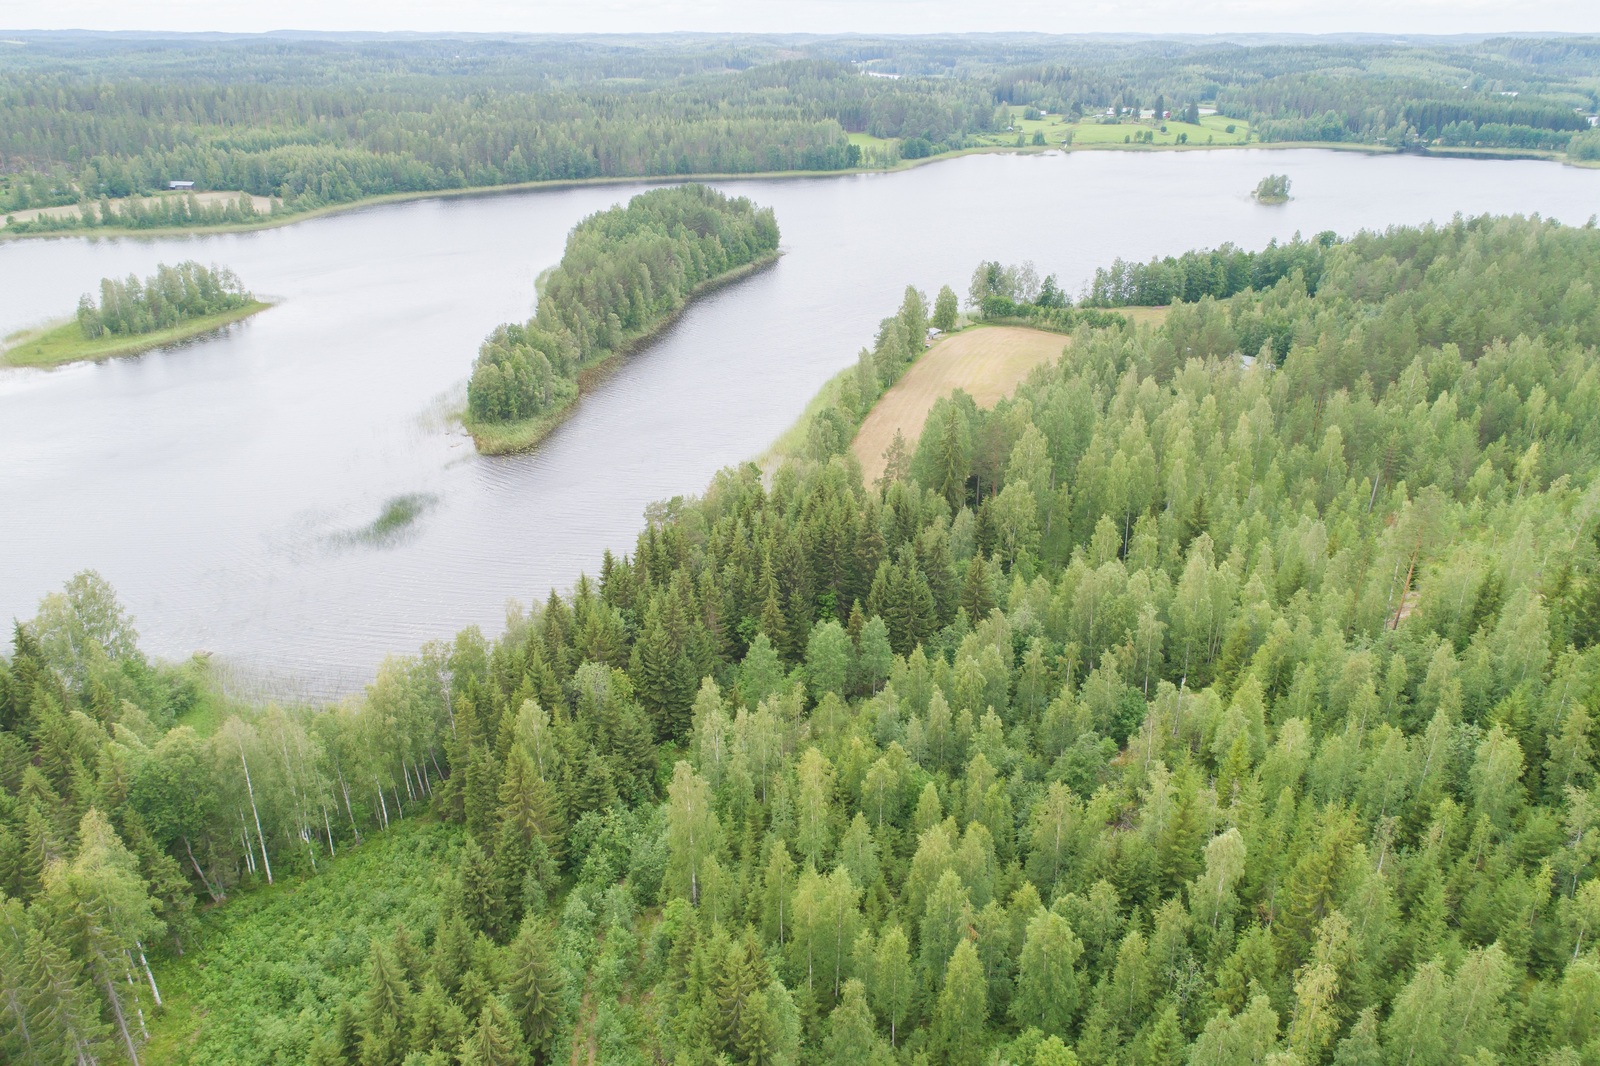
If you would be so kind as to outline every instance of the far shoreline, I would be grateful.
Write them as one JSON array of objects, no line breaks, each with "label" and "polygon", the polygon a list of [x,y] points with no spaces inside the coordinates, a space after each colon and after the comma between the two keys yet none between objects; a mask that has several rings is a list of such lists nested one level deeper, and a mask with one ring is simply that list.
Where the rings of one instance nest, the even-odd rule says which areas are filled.
[{"label": "far shoreline", "polygon": [[[43,326],[15,334],[0,346],[0,369],[51,369],[82,362],[97,362],[131,356],[191,339],[220,329],[253,316],[275,305],[270,301],[254,299],[246,305],[216,314],[188,320],[166,329],[135,335],[108,335],[92,340],[83,337],[76,318],[57,319]],[[34,349],[30,357],[22,352],[30,346]]]},{"label": "far shoreline", "polygon": [[1560,153],[1538,153],[1534,150],[1452,149],[1446,148],[1405,151],[1391,146],[1336,142],[1298,141],[1254,142],[1229,144],[1081,144],[1032,146],[981,145],[917,159],[903,159],[890,166],[826,170],[614,176],[546,180],[497,185],[385,193],[302,211],[267,214],[253,221],[210,226],[139,228],[101,227],[15,233],[0,225],[0,242],[13,241],[94,238],[160,238],[255,232],[394,203],[494,196],[578,188],[636,184],[667,185],[695,183],[794,180],[902,173],[919,167],[968,156],[991,154],[1034,155],[1049,153],[1106,152],[1146,153],[1275,150],[1326,150],[1378,156],[1409,154],[1425,158],[1542,161],[1591,170],[1600,164],[1565,159]]}]

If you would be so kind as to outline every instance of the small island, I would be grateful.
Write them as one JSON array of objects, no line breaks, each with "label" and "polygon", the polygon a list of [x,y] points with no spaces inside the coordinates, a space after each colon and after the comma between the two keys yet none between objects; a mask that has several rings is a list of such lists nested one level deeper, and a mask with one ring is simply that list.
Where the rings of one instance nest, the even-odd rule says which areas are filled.
[{"label": "small island", "polygon": [[504,454],[532,448],[550,431],[606,363],[631,351],[669,325],[695,296],[771,263],[778,255],[779,231],[772,211],[743,198],[730,198],[700,183],[653,190],[581,221],[570,234],[560,263],[540,279],[537,312],[527,323],[500,325],[482,344],[468,386],[468,404],[462,420],[481,454]]},{"label": "small island", "polygon": [[135,354],[210,332],[264,310],[269,304],[254,297],[231,270],[186,261],[174,266],[163,264],[148,278],[102,279],[98,304],[90,294],[83,294],[74,318],[8,337],[0,362],[7,366],[45,368],[79,361],[104,359]]},{"label": "small island", "polygon": [[1270,174],[1259,182],[1252,195],[1256,201],[1263,204],[1274,205],[1286,203],[1291,199],[1289,190],[1291,183],[1287,175]]}]

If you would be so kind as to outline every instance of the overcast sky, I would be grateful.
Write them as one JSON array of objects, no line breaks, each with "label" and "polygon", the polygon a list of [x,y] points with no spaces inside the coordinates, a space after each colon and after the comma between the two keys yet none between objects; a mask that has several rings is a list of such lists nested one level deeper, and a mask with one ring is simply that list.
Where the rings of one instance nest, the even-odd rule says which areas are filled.
[{"label": "overcast sky", "polygon": [[1593,0],[1148,0],[1011,0],[999,4],[959,0],[249,0],[0,0],[0,29],[122,29],[251,32],[280,29],[511,32],[641,32],[688,31],[916,33],[978,31],[1201,33],[1232,32],[1386,32],[1401,33],[1600,32],[1600,2]]}]

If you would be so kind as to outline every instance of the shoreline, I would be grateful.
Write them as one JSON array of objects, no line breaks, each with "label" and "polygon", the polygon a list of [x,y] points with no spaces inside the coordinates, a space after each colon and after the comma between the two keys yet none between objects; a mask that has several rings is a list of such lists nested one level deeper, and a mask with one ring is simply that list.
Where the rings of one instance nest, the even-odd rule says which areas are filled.
[{"label": "shoreline", "polygon": [[[535,448],[573,413],[584,396],[592,392],[619,370],[625,357],[635,354],[656,339],[682,317],[694,303],[706,294],[741,280],[775,264],[784,253],[780,250],[700,283],[690,290],[682,304],[645,330],[624,339],[617,347],[600,358],[579,366],[576,379],[578,391],[572,398],[555,410],[519,422],[476,424],[463,411],[455,412],[453,418],[471,437],[479,455],[499,456],[523,453]],[[536,289],[542,289],[542,281],[551,271],[545,271],[536,283]]]},{"label": "shoreline", "polygon": [[[982,154],[1030,155],[1051,152],[1173,152],[1323,149],[1372,155],[1405,154],[1392,146],[1336,142],[1297,141],[1253,142],[1232,144],[1083,144],[1028,146],[981,145],[917,159],[903,159],[890,166],[827,170],[800,170],[761,172],[612,176],[558,179],[496,185],[384,193],[306,210],[269,215],[254,221],[214,226],[164,227],[141,229],[115,227],[15,233],[0,225],[0,241],[95,238],[158,238],[261,231],[378,206],[426,200],[492,196],[576,188],[634,184],[668,185],[693,183],[807,179],[898,173],[953,159]],[[1414,154],[1435,158],[1516,159],[1553,162],[1580,167],[1597,165],[1567,160],[1559,153],[1536,154],[1531,151],[1480,149],[1428,149]]]},{"label": "shoreline", "polygon": [[[0,348],[0,369],[34,369],[47,370],[82,362],[98,362],[135,355],[188,340],[223,328],[253,316],[273,306],[273,302],[254,299],[249,303],[229,311],[183,322],[163,330],[121,337],[109,335],[93,341],[79,336],[58,337],[76,326],[76,317],[59,318],[43,326],[14,334]],[[45,343],[62,345],[67,354],[58,357],[48,354],[37,360],[18,360],[15,354],[25,347]]]}]

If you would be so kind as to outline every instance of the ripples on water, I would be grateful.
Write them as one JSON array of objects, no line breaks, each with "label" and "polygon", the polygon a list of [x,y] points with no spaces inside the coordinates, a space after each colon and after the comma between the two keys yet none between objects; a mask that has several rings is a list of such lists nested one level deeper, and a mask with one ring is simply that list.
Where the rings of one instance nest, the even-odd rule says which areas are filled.
[{"label": "ripples on water", "polygon": [[[1455,213],[1532,212],[1580,223],[1600,208],[1600,173],[1539,162],[1445,160],[1314,151],[974,155],[897,174],[717,183],[777,209],[786,255],[772,268],[708,297],[592,394],[532,456],[477,458],[466,436],[442,429],[441,412],[458,403],[479,341],[496,323],[529,315],[537,274],[558,260],[567,230],[582,217],[649,187],[643,184],[425,201],[366,209],[257,233],[154,239],[56,239],[0,243],[0,335],[66,312],[101,279],[187,258],[227,265],[280,305],[207,340],[100,365],[0,373],[0,616],[31,617],[38,599],[81,568],[98,568],[120,590],[151,651],[173,658],[210,650],[243,688],[280,698],[329,697],[360,688],[381,659],[474,624],[498,631],[509,599],[530,602],[596,568],[602,549],[629,550],[650,501],[700,491],[718,468],[756,456],[797,416],[822,382],[852,361],[907,284],[962,289],[979,259],[1032,260],[1076,292],[1098,265],[1231,241],[1251,249],[1291,234],[1445,220]],[[402,496],[431,501],[394,537],[350,538]],[[1248,193],[1266,172],[1289,173],[1297,199],[1278,208],[1253,204]]]}]

